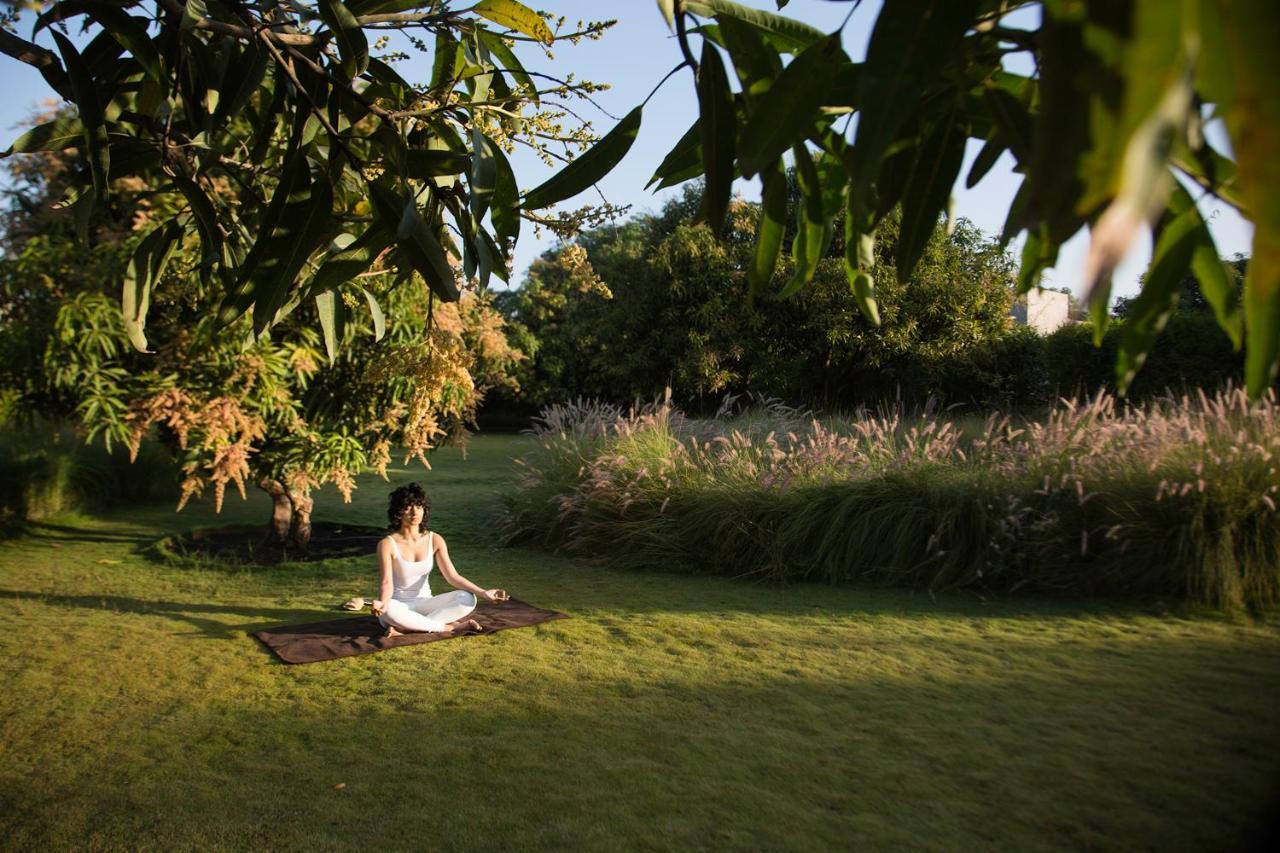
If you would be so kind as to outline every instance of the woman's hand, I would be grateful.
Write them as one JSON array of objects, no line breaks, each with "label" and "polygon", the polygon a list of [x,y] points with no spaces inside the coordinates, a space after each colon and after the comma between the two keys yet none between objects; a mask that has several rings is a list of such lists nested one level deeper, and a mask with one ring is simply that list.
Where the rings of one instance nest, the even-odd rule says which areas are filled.
[{"label": "woman's hand", "polygon": [[493,589],[485,590],[481,593],[484,599],[490,602],[496,602],[507,601],[509,597],[508,593],[502,589],[497,588]]},{"label": "woman's hand", "polygon": [[385,608],[382,601],[378,600],[373,600],[371,603],[371,611],[373,616],[379,617],[385,613]]}]

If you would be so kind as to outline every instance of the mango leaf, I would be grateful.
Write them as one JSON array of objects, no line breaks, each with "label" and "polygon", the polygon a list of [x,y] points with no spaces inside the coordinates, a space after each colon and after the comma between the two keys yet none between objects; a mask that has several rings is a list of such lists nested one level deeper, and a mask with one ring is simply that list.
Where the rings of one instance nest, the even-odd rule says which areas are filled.
[{"label": "mango leaf", "polygon": [[726,0],[689,0],[683,3],[684,9],[701,17],[732,17],[747,24],[768,35],[791,52],[799,52],[825,37],[825,33],[815,27],[793,19]]},{"label": "mango leaf", "polygon": [[511,30],[519,32],[547,45],[554,43],[554,35],[541,16],[522,4],[513,0],[482,0],[471,8],[472,12]]},{"label": "mango leaf", "polygon": [[215,208],[203,191],[189,178],[183,175],[174,175],[171,180],[187,201],[199,234],[202,250],[201,268],[206,276],[222,252],[223,236],[218,224]]},{"label": "mango leaf", "polygon": [[908,281],[934,230],[940,213],[945,210],[963,160],[966,136],[953,115],[927,136],[916,150],[916,157],[902,195],[902,219],[896,257],[897,274],[900,282]]},{"label": "mango leaf", "polygon": [[1021,262],[1015,285],[1016,293],[1021,296],[1039,285],[1043,272],[1057,263],[1058,244],[1049,237],[1047,225],[1043,224],[1028,231],[1021,255]]},{"label": "mango leaf", "polygon": [[973,163],[967,176],[965,184],[967,189],[971,189],[986,176],[1006,149],[1004,143],[996,136],[986,141]]},{"label": "mango leaf", "polygon": [[323,340],[330,364],[334,364],[345,329],[346,306],[336,289],[328,289],[314,296],[321,327]]},{"label": "mango leaf", "polygon": [[446,302],[458,301],[459,292],[455,276],[439,240],[423,220],[414,200],[401,194],[384,178],[369,183],[370,197],[375,211],[385,226],[397,234],[397,247],[436,295]]},{"label": "mango leaf", "polygon": [[738,158],[743,175],[750,177],[776,160],[793,143],[808,136],[819,108],[826,100],[834,66],[846,60],[837,34],[814,43],[797,56],[781,73],[771,87],[757,99],[738,143]]},{"label": "mango leaf", "polygon": [[355,279],[369,268],[376,259],[394,240],[392,233],[382,223],[374,223],[352,242],[338,252],[329,255],[320,265],[309,285],[311,292],[318,293]]},{"label": "mango leaf", "polygon": [[657,0],[658,7],[665,20],[670,31],[674,33],[675,31],[674,9],[676,0]]},{"label": "mango leaf", "polygon": [[874,289],[874,281],[870,273],[875,264],[875,235],[861,230],[854,204],[853,195],[850,191],[847,195],[848,209],[845,216],[845,250],[843,265],[850,284],[851,291],[861,312],[876,327],[881,323]]},{"label": "mango leaf", "polygon": [[1024,166],[1029,163],[1032,155],[1032,121],[1029,110],[1023,102],[1003,88],[993,85],[984,89],[983,102],[989,115],[1000,132],[998,136],[992,137],[992,142],[999,140],[1005,148],[1011,151],[1019,164]]},{"label": "mango leaf", "polygon": [[306,261],[331,233],[333,226],[333,192],[326,177],[318,174],[305,190],[291,194],[267,251],[263,255],[255,270],[253,321],[255,335],[259,335],[274,322],[275,314],[285,303]]},{"label": "mango leaf", "polygon": [[472,169],[470,177],[470,204],[472,215],[478,224],[489,208],[497,184],[497,164],[491,152],[496,147],[476,125],[471,128],[472,146]]},{"label": "mango leaf", "polygon": [[485,141],[495,165],[495,184],[491,204],[491,218],[494,228],[495,236],[505,244],[514,244],[518,237],[520,229],[519,200],[519,190],[513,170],[505,154],[498,145],[486,137]]},{"label": "mango leaf", "polygon": [[125,328],[132,344],[139,352],[149,352],[148,343],[144,332],[145,320],[149,307],[152,288],[161,277],[180,240],[181,230],[176,221],[171,220],[152,230],[140,241],[127,266],[123,282],[122,305]]},{"label": "mango leaf", "polygon": [[783,68],[777,52],[766,45],[756,29],[731,16],[723,15],[717,18],[725,48],[729,51],[742,87],[750,115],[753,100],[767,90]]},{"label": "mango leaf", "polygon": [[860,111],[853,152],[851,193],[856,220],[862,220],[866,211],[871,209],[871,188],[892,145],[899,137],[899,131],[912,115],[902,104],[913,103],[934,80],[942,68],[956,59],[964,47],[964,33],[971,24],[978,0],[898,0],[882,8],[875,24],[862,69],[858,98]]},{"label": "mango leaf", "polygon": [[348,79],[353,79],[367,70],[369,64],[368,45],[365,35],[355,16],[341,0],[320,0],[319,7],[321,16],[333,34],[342,62],[343,69]]},{"label": "mango leaf", "polygon": [[574,196],[586,189],[609,173],[626,154],[633,143],[640,127],[643,107],[638,106],[630,112],[607,134],[553,177],[526,194],[523,204],[524,209],[536,210]]},{"label": "mango leaf", "polygon": [[761,173],[763,188],[753,261],[748,273],[749,293],[748,300],[752,302],[765,291],[775,271],[784,235],[787,203],[787,182],[782,162],[779,158],[772,167]]},{"label": "mango leaf", "polygon": [[82,125],[85,144],[84,155],[89,164],[97,199],[105,198],[108,189],[110,156],[103,107],[99,99],[99,91],[82,57],[67,37],[54,29],[53,35],[66,68]]},{"label": "mango leaf", "polygon": [[792,277],[779,295],[780,299],[790,298],[811,281],[824,252],[828,240],[829,224],[824,217],[823,189],[818,177],[818,172],[806,145],[802,141],[793,146],[796,174],[802,194],[802,204],[797,206],[797,233],[794,239],[792,251],[796,266]]},{"label": "mango leaf", "polygon": [[[659,183],[658,190],[690,178],[697,174],[701,174],[701,130],[699,121],[695,120],[694,124],[684,133],[663,159],[646,185],[645,190],[655,183]],[[676,177],[687,173],[691,170],[695,170],[690,177],[675,181]]]},{"label": "mango leaf", "polygon": [[1274,383],[1280,359],[1280,192],[1280,157],[1280,92],[1274,84],[1280,77],[1280,54],[1274,42],[1278,15],[1275,4],[1264,0],[1242,0],[1232,5],[1230,15],[1222,14],[1215,3],[1200,0],[1198,20],[1202,44],[1197,71],[1198,87],[1206,99],[1216,104],[1229,132],[1238,168],[1240,193],[1254,223],[1252,252],[1245,279],[1244,292],[1246,358],[1245,379],[1249,395],[1256,400]]},{"label": "mango leaf", "polygon": [[535,106],[539,105],[540,101],[535,83],[513,51],[500,36],[487,30],[477,30],[477,35],[481,42],[512,76],[516,82],[524,89],[523,95]]},{"label": "mango leaf", "polygon": [[1141,367],[1156,336],[1165,326],[1179,299],[1182,281],[1200,239],[1200,233],[1203,223],[1193,203],[1177,205],[1179,211],[1169,210],[1160,224],[1151,263],[1143,282],[1140,294],[1133,301],[1126,316],[1116,364],[1117,389],[1121,395],[1126,393],[1137,371]]},{"label": "mango leaf", "polygon": [[34,127],[21,135],[2,156],[8,156],[14,153],[28,153],[38,151],[57,151],[85,144],[84,126],[78,117],[61,117]]},{"label": "mango leaf", "polygon": [[363,288],[361,288],[369,307],[371,317],[374,327],[375,341],[379,341],[385,336],[386,328],[386,323],[384,314],[375,296]]},{"label": "mango leaf", "polygon": [[129,15],[119,8],[105,3],[91,3],[86,6],[86,14],[96,21],[123,47],[128,50],[149,77],[158,82],[165,82],[165,74],[161,57],[147,32],[147,22]]},{"label": "mango leaf", "polygon": [[734,165],[734,147],[736,119],[729,83],[717,48],[708,41],[704,40],[699,68],[697,74],[697,89],[699,104],[699,120],[705,177],[701,216],[717,236],[721,232],[731,197]]}]

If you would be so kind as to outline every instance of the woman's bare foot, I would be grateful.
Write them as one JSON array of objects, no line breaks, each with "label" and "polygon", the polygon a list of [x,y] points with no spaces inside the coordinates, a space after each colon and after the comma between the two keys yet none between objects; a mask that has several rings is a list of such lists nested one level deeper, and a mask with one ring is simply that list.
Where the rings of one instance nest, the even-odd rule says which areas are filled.
[{"label": "woman's bare foot", "polygon": [[449,627],[451,631],[464,631],[468,630],[483,631],[483,627],[474,619],[466,619],[452,623]]},{"label": "woman's bare foot", "polygon": [[387,625],[384,637],[389,638],[394,638],[403,634],[393,626]]}]

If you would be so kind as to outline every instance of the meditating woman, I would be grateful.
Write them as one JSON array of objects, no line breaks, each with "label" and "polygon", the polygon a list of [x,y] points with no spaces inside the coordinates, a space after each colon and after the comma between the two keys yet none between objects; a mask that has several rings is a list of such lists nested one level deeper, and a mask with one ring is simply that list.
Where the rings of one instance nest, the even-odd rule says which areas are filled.
[{"label": "meditating woman", "polygon": [[[427,530],[431,502],[420,485],[414,483],[395,489],[390,495],[388,513],[390,535],[379,543],[378,554],[381,576],[379,598],[373,602],[372,612],[387,630],[387,636],[395,636],[403,632],[450,632],[456,630],[483,630],[477,621],[467,618],[477,605],[477,596],[491,602],[507,600],[508,594],[502,589],[483,589],[460,575],[451,563],[445,541],[437,532]],[[442,577],[456,589],[440,595],[432,595],[427,578],[438,559]]]}]

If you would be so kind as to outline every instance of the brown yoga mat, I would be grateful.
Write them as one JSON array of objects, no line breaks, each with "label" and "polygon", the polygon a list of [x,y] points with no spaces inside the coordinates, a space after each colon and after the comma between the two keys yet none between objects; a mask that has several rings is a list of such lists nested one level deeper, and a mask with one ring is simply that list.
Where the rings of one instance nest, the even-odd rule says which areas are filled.
[{"label": "brown yoga mat", "polygon": [[463,630],[447,633],[407,633],[391,638],[385,637],[385,630],[372,614],[256,631],[253,635],[263,642],[283,663],[294,664],[314,662],[378,651],[391,648],[443,640],[467,634],[487,634],[504,629],[530,626],[557,619],[569,618],[567,614],[534,606],[513,598],[503,602],[479,602],[470,616],[483,627],[483,631]]}]

